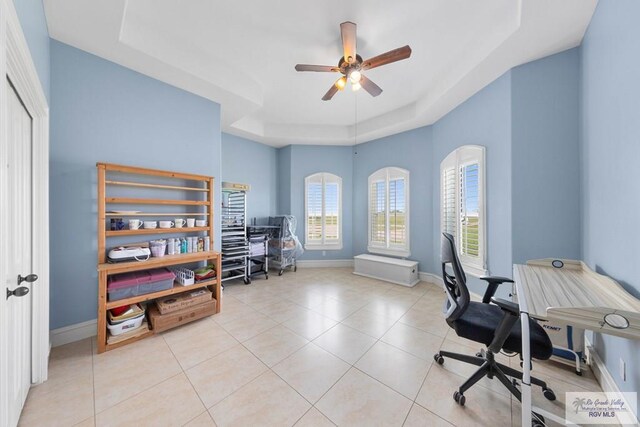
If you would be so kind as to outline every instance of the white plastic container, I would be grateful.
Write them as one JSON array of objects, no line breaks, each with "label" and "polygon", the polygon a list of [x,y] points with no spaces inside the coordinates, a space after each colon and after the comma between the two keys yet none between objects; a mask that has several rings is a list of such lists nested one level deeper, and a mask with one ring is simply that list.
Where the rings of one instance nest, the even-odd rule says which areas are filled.
[{"label": "white plastic container", "polygon": [[114,325],[112,325],[107,322],[107,327],[111,335],[116,336],[136,329],[140,327],[144,320],[145,316],[144,311],[140,316],[130,319]]},{"label": "white plastic container", "polygon": [[176,276],[175,281],[184,286],[193,285],[195,282],[195,273],[191,270],[181,267],[172,267],[168,269],[173,272]]}]

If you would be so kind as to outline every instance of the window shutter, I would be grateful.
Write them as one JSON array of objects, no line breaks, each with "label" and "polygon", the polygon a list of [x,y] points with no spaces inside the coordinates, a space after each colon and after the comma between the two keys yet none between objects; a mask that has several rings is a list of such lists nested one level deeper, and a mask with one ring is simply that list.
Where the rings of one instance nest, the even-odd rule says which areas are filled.
[{"label": "window shutter", "polygon": [[461,253],[470,257],[479,257],[479,200],[478,196],[479,186],[479,167],[477,163],[465,165],[460,168],[461,196],[460,206],[461,242]]},{"label": "window shutter", "polygon": [[457,218],[456,205],[456,176],[455,167],[443,169],[442,176],[442,214],[441,223],[442,231],[451,234],[455,239],[456,233],[456,222]]},{"label": "window shutter", "polygon": [[325,243],[339,240],[339,226],[340,192],[339,183],[328,179],[325,181],[324,194],[325,204],[324,221]]},{"label": "window shutter", "polygon": [[322,238],[322,180],[320,176],[312,176],[307,183],[307,217],[306,219],[307,241],[315,241],[320,242]]},{"label": "window shutter", "polygon": [[405,194],[405,180],[402,178],[389,179],[389,233],[390,245],[397,245],[404,246],[406,239],[406,217]]},{"label": "window shutter", "polygon": [[384,245],[386,238],[386,205],[385,201],[386,189],[385,181],[377,179],[371,181],[370,196],[370,217],[371,231],[370,229],[371,242],[374,244]]}]

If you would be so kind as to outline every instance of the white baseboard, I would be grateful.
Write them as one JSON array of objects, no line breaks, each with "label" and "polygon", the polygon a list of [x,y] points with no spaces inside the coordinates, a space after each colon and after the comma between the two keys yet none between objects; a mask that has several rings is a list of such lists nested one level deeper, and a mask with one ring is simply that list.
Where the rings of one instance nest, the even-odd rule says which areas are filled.
[{"label": "white baseboard", "polygon": [[55,347],[74,342],[87,338],[95,336],[97,332],[97,319],[92,320],[60,328],[50,331],[50,338],[51,346]]},{"label": "white baseboard", "polygon": [[301,268],[348,268],[354,266],[353,259],[338,259],[336,260],[297,260],[296,265]]},{"label": "white baseboard", "polygon": [[[622,394],[617,384],[608,370],[605,364],[593,347],[593,346],[588,337],[585,337],[585,344],[587,360],[593,373],[604,392],[611,392],[618,393],[625,401],[625,405],[630,408],[634,408],[626,400]],[[638,417],[637,411],[635,414],[636,418]]]},{"label": "white baseboard", "polygon": [[421,281],[423,281],[441,286],[443,286],[442,278],[432,273],[424,272],[419,272],[419,277]]}]

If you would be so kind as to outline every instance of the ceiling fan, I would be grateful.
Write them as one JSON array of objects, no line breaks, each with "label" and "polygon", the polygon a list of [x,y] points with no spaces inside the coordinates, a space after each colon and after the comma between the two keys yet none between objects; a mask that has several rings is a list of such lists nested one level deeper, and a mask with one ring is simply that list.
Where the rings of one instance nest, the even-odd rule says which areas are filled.
[{"label": "ceiling fan", "polygon": [[317,65],[299,64],[295,66],[296,71],[333,72],[338,72],[344,74],[332,86],[322,98],[325,101],[331,100],[334,95],[340,90],[345,89],[348,79],[351,83],[353,92],[363,88],[371,95],[375,97],[381,94],[382,90],[379,86],[362,74],[363,71],[375,68],[384,65],[409,58],[411,54],[411,48],[407,45],[387,52],[369,59],[363,61],[362,57],[356,53],[356,23],[346,21],[340,25],[344,56],[339,59],[338,67]]}]

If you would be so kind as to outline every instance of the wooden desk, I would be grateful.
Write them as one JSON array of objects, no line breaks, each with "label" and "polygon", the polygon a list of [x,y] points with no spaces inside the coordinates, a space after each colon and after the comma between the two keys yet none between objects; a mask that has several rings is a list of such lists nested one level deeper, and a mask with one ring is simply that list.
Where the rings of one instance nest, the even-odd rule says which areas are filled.
[{"label": "wooden desk", "polygon": [[[513,273],[521,316],[523,347],[522,355],[524,360],[530,360],[529,316],[534,318],[551,320],[581,328],[631,339],[640,339],[640,301],[627,292],[613,279],[595,272],[582,262],[573,260],[542,259],[529,261],[524,265],[514,264]],[[531,412],[530,365],[524,362],[522,388],[522,426],[531,425]],[[613,315],[622,315],[629,325],[623,328],[625,322],[614,322]],[[534,407],[536,412],[557,421],[553,415]]]}]

